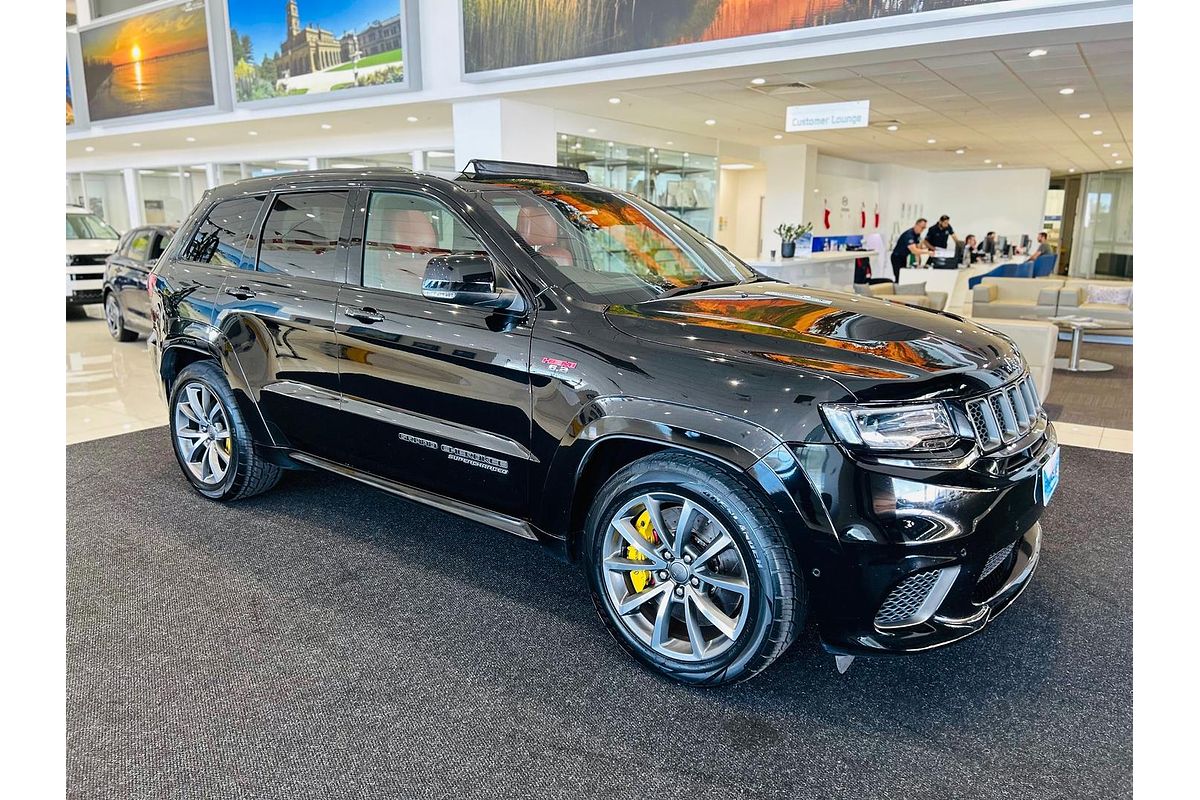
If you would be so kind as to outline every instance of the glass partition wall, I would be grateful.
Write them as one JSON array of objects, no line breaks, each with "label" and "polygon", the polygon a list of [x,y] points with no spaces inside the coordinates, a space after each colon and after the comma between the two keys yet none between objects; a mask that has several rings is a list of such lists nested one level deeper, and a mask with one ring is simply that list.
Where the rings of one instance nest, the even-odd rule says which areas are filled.
[{"label": "glass partition wall", "polygon": [[122,233],[129,230],[131,225],[123,174],[120,170],[79,173],[68,173],[67,178],[67,203],[87,208],[102,218],[118,231]]},{"label": "glass partition wall", "polygon": [[1073,248],[1069,273],[1072,277],[1089,278],[1132,279],[1132,227],[1133,177],[1131,171],[1091,173],[1084,176],[1077,223],[1073,238]]},{"label": "glass partition wall", "polygon": [[717,189],[718,157],[561,134],[558,139],[558,163],[563,166],[579,167],[587,171],[590,181],[599,185],[637,195],[654,203],[707,235],[713,235],[714,209]]}]

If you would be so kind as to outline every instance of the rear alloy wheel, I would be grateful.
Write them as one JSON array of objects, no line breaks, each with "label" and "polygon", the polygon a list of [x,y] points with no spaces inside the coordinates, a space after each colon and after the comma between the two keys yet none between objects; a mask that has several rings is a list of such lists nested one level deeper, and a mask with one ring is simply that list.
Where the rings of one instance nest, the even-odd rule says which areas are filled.
[{"label": "rear alloy wheel", "polygon": [[130,342],[138,339],[138,333],[124,327],[123,314],[119,302],[114,293],[109,292],[105,295],[104,306],[104,314],[107,328],[111,336],[116,340],[122,342]]},{"label": "rear alloy wheel", "polygon": [[220,500],[232,500],[251,496],[272,488],[280,480],[282,469],[259,456],[233,392],[219,367],[213,361],[202,361],[186,366],[176,380],[169,401],[171,436],[178,461],[184,474],[196,490],[207,497]]},{"label": "rear alloy wheel", "polygon": [[749,678],[764,669],[792,643],[803,623],[806,607],[805,589],[781,525],[755,489],[738,472],[697,455],[668,451],[645,457],[617,471],[600,490],[586,521],[585,557],[594,603],[615,639],[641,661],[679,682],[713,686]]}]

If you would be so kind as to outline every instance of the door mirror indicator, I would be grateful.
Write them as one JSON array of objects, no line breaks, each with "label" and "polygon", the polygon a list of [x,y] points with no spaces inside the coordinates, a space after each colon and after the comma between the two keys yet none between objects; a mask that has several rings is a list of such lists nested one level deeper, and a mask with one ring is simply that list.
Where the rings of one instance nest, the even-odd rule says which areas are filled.
[{"label": "door mirror indicator", "polygon": [[427,263],[423,276],[422,295],[428,300],[452,304],[478,306],[497,309],[508,309],[517,303],[518,295],[514,292],[496,287],[494,264],[487,254],[465,253],[434,256]]}]

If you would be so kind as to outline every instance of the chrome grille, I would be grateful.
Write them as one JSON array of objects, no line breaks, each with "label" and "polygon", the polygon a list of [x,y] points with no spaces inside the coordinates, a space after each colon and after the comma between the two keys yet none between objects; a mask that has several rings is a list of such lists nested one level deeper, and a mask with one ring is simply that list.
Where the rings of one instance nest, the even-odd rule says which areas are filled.
[{"label": "chrome grille", "polygon": [[1025,435],[1037,421],[1041,413],[1041,407],[1032,377],[1027,375],[1017,381],[985,396],[967,401],[965,407],[981,450],[987,452],[1012,442]]},{"label": "chrome grille", "polygon": [[882,626],[894,626],[912,622],[919,622],[917,615],[937,582],[938,570],[930,570],[911,575],[895,587],[888,595],[880,607],[875,618],[875,624]]}]

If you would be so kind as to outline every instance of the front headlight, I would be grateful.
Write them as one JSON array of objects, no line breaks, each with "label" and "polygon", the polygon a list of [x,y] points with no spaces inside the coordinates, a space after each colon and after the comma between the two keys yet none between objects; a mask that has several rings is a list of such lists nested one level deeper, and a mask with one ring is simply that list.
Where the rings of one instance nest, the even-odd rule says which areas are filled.
[{"label": "front headlight", "polygon": [[944,404],[939,402],[878,406],[863,406],[848,404],[826,404],[822,406],[827,423],[836,437],[846,444],[860,445],[879,450],[938,450],[952,445],[957,437],[953,422]]}]

